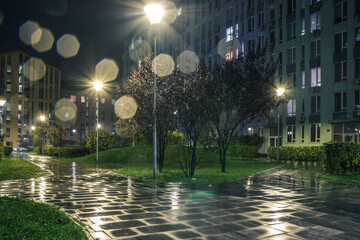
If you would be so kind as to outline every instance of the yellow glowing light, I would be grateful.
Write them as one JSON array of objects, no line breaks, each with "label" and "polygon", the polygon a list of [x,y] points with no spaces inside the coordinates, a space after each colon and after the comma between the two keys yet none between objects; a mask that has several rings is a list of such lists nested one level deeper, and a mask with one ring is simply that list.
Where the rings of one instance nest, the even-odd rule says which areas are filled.
[{"label": "yellow glowing light", "polygon": [[276,88],[277,96],[282,96],[284,94],[285,90],[285,88],[278,88],[277,90]]},{"label": "yellow glowing light", "polygon": [[156,24],[160,23],[161,20],[165,12],[162,6],[158,4],[150,4],[146,6],[145,5],[144,10],[151,24]]},{"label": "yellow glowing light", "polygon": [[49,29],[41,28],[41,32],[42,32],[40,39],[37,43],[33,44],[32,45],[32,46],[36,51],[41,52],[49,51],[52,47],[54,42],[54,38],[53,35]]},{"label": "yellow glowing light", "polygon": [[45,120],[45,117],[46,116],[42,115],[39,117],[42,122],[46,121]]},{"label": "yellow glowing light", "polygon": [[46,66],[44,62],[42,60],[38,58],[32,57],[25,62],[23,71],[26,78],[32,81],[36,81],[44,77],[45,75],[46,70]]},{"label": "yellow glowing light", "polygon": [[[174,61],[173,61],[172,57],[166,54],[159,54],[152,62],[152,66],[153,72],[155,72],[159,77],[163,77],[168,76],[173,72],[175,65]],[[156,71],[155,68],[155,62],[156,64]]]},{"label": "yellow glowing light", "polygon": [[80,44],[76,36],[69,34],[64,34],[57,42],[57,51],[61,56],[65,58],[69,58],[74,56],[77,55],[78,52],[80,47]]},{"label": "yellow glowing light", "polygon": [[35,126],[32,126],[31,129],[34,130],[36,129]]},{"label": "yellow glowing light", "polygon": [[130,96],[123,96],[115,102],[115,113],[119,118],[124,119],[128,119],[133,117],[136,113],[138,106],[134,98]]},{"label": "yellow glowing light", "polygon": [[117,63],[112,59],[103,59],[103,60],[99,62],[96,66],[96,78],[99,79],[108,81],[112,81],[113,80],[117,77],[119,70]]},{"label": "yellow glowing light", "polygon": [[65,122],[67,121],[74,120],[76,117],[77,111],[77,107],[75,103],[68,98],[63,98],[56,103],[54,108],[55,112],[55,117],[60,120]]},{"label": "yellow glowing light", "polygon": [[93,84],[93,86],[97,92],[101,90],[103,86],[103,83],[99,81],[94,81]]},{"label": "yellow glowing light", "polygon": [[101,128],[101,124],[98,124],[97,127],[99,130]]},{"label": "yellow glowing light", "polygon": [[19,36],[20,38],[25,44],[30,45],[35,44],[40,41],[40,40],[42,33],[41,29],[38,23],[34,21],[28,21],[19,27]]},{"label": "yellow glowing light", "polygon": [[198,67],[199,63],[200,62],[198,57],[194,52],[190,51],[185,51],[179,55],[177,59],[177,64],[179,67],[181,72],[186,73],[188,73],[195,72]]},{"label": "yellow glowing light", "polygon": [[0,100],[0,107],[3,107],[5,105],[6,101],[7,100]]}]

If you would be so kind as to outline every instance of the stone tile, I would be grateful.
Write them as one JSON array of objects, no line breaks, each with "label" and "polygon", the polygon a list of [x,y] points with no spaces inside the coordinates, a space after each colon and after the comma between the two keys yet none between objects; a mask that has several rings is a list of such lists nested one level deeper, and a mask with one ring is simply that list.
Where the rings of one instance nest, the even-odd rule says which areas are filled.
[{"label": "stone tile", "polygon": [[178,231],[172,234],[174,235],[178,238],[182,239],[186,239],[200,237],[201,235],[195,232],[191,231]]},{"label": "stone tile", "polygon": [[102,239],[100,240],[105,239],[111,239],[110,237],[103,232],[95,232],[91,233],[91,236],[95,239]]},{"label": "stone tile", "polygon": [[161,224],[168,223],[165,219],[159,218],[153,218],[149,219],[144,219],[144,221],[150,224]]},{"label": "stone tile", "polygon": [[302,237],[306,239],[317,239],[324,238],[326,239],[332,236],[341,234],[344,232],[336,230],[320,226],[315,226],[305,230],[295,233],[295,235]]},{"label": "stone tile", "polygon": [[189,227],[183,224],[162,224],[160,225],[156,225],[152,226],[144,227],[137,228],[137,230],[143,233],[154,233],[163,232],[180,230],[189,228]]},{"label": "stone tile", "polygon": [[162,215],[157,213],[138,213],[134,214],[122,215],[118,216],[119,219],[124,220],[142,219],[147,218],[155,218],[162,217]]},{"label": "stone tile", "polygon": [[124,228],[126,229],[115,230],[110,232],[110,235],[113,237],[123,237],[137,235],[137,233],[130,229],[128,229]]},{"label": "stone tile", "polygon": [[143,235],[131,238],[127,238],[123,240],[173,240],[175,239],[168,236],[169,235],[161,234],[152,234],[150,235]]},{"label": "stone tile", "polygon": [[105,230],[114,229],[119,229],[126,228],[137,227],[145,225],[145,223],[138,221],[123,221],[121,222],[116,222],[100,225],[99,226],[100,228]]}]

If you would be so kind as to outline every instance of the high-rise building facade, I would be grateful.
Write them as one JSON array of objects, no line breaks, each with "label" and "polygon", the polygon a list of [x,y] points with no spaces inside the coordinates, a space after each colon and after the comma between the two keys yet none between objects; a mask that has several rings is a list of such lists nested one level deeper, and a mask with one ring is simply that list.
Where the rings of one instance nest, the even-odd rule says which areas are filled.
[{"label": "high-rise building facade", "polygon": [[[25,146],[29,146],[29,142],[33,135],[32,127],[41,124],[51,127],[54,123],[54,107],[60,96],[61,78],[61,72],[58,68],[48,65],[38,58],[34,58],[20,51],[0,53],[0,99],[7,101],[2,108],[1,117],[3,124],[4,139],[3,144],[9,146],[18,147],[21,141]],[[40,123],[40,115],[45,116],[45,121]]]},{"label": "high-rise building facade", "polygon": [[[281,130],[282,146],[315,146],[330,141],[348,141],[359,142],[360,98],[359,88],[360,82],[360,1],[340,0],[295,0],[277,1],[268,2],[268,17],[267,34],[270,44],[274,46],[274,56],[279,58],[279,69],[277,77],[278,83],[286,88],[286,97],[288,101],[286,105],[282,106]],[[277,111],[274,111],[274,121],[270,121],[266,132],[267,140],[267,146],[275,146],[277,141]]]},{"label": "high-rise building facade", "polygon": [[[86,134],[96,132],[97,117],[96,112],[96,100],[97,98],[95,90],[91,91],[82,89],[62,89],[61,94],[62,98],[68,99],[73,102],[76,107],[76,113],[74,118],[66,122],[65,128],[68,130],[66,138],[69,140],[80,141],[86,140]],[[115,124],[117,119],[114,110],[115,100],[113,96],[114,95],[113,90],[109,86],[110,92],[103,89],[99,93],[99,130],[104,131],[111,133],[115,133]]]}]

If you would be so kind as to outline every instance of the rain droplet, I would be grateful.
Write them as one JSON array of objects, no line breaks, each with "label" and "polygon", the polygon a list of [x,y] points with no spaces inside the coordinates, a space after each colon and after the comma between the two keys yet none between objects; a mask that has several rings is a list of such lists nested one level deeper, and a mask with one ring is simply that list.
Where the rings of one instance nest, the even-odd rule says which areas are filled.
[{"label": "rain droplet", "polygon": [[77,55],[78,52],[80,47],[80,44],[76,36],[69,34],[64,34],[57,42],[57,51],[61,56],[65,58],[69,58],[74,56]]},{"label": "rain droplet", "polygon": [[77,107],[75,103],[69,99],[68,98],[64,98],[60,100],[55,104],[55,116],[60,120],[65,122],[67,121],[74,120],[76,117],[77,111]]},{"label": "rain droplet", "polygon": [[[174,61],[173,61],[172,57],[166,54],[160,54],[155,58],[153,59],[152,64],[153,72],[155,72],[159,77],[163,77],[171,75],[174,69],[175,65]],[[155,63],[156,65],[156,71],[155,68]]]},{"label": "rain droplet", "polygon": [[128,119],[133,117],[136,113],[138,106],[134,98],[130,96],[123,96],[115,102],[115,112],[118,117],[122,119]]},{"label": "rain droplet", "polygon": [[117,77],[119,70],[118,66],[115,60],[106,58],[99,62],[96,66],[96,78],[101,81],[111,81],[115,79]]},{"label": "rain droplet", "polygon": [[32,45],[32,46],[36,51],[40,52],[44,52],[49,51],[52,47],[54,40],[54,39],[53,35],[49,29],[40,28],[42,32],[41,37],[38,43]]},{"label": "rain droplet", "polygon": [[24,65],[24,71],[23,69],[24,75],[25,77],[32,81],[36,81],[41,79],[44,77],[46,70],[46,66],[44,62],[40,59],[38,58],[32,57],[26,61]]},{"label": "rain droplet", "polygon": [[194,72],[196,71],[199,65],[199,61],[200,62],[198,57],[194,52],[190,51],[185,51],[179,55],[177,59],[177,64],[179,67],[181,72],[185,73],[189,73]]},{"label": "rain droplet", "polygon": [[25,44],[30,45],[38,43],[40,40],[42,33],[41,29],[38,23],[34,21],[30,21],[30,19],[20,26],[19,31],[19,36],[20,38]]}]

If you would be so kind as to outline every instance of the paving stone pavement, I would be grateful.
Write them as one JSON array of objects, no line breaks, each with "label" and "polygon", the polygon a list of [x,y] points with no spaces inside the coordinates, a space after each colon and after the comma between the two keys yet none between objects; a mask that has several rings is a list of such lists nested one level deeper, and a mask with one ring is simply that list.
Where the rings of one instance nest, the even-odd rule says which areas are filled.
[{"label": "paving stone pavement", "polygon": [[216,240],[239,239],[360,239],[360,186],[348,184],[335,184],[313,178],[305,178],[295,170],[281,169],[266,172],[243,181],[218,184],[183,184],[173,183],[163,184],[149,183],[119,176],[109,172],[86,173],[85,167],[76,163],[58,163],[50,159],[37,158],[31,160],[45,168],[52,170],[55,175],[33,179],[4,181],[0,182],[0,195],[16,196],[59,206],[66,212],[86,225],[87,229],[93,239],[137,239],[141,240],[194,239]]}]

